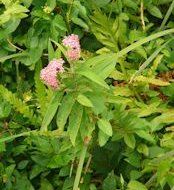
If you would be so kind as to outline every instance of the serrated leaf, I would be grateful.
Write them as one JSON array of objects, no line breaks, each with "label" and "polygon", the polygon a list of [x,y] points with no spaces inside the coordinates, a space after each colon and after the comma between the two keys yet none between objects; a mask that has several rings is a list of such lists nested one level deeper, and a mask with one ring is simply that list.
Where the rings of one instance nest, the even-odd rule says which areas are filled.
[{"label": "serrated leaf", "polygon": [[129,88],[125,86],[126,87],[115,86],[114,89],[114,95],[117,96],[123,96],[128,97],[133,95],[133,93]]},{"label": "serrated leaf", "polygon": [[132,148],[133,150],[135,147],[136,141],[134,135],[132,134],[125,134],[124,137],[124,141],[128,147]]},{"label": "serrated leaf", "polygon": [[113,133],[111,124],[110,123],[110,122],[104,119],[99,119],[97,123],[100,130],[104,133],[109,136],[112,136]]},{"label": "serrated leaf", "polygon": [[75,99],[74,94],[70,93],[68,94],[66,94],[63,98],[57,114],[57,120],[56,118],[57,125],[59,129],[63,130],[68,118],[70,113],[71,113],[72,108],[75,102]]},{"label": "serrated leaf", "polygon": [[134,78],[135,81],[144,82],[150,83],[158,86],[167,86],[171,84],[168,82],[163,81],[159,79],[150,78],[143,76],[138,76]]},{"label": "serrated leaf", "polygon": [[75,146],[75,144],[77,136],[80,126],[82,118],[83,112],[83,108],[80,104],[76,102],[73,106],[72,111],[69,117],[69,121],[68,132],[70,137],[71,143],[72,141],[73,146]]},{"label": "serrated leaf", "polygon": [[79,94],[76,100],[82,105],[88,107],[93,107],[93,105],[91,101],[85,96],[81,94]]}]

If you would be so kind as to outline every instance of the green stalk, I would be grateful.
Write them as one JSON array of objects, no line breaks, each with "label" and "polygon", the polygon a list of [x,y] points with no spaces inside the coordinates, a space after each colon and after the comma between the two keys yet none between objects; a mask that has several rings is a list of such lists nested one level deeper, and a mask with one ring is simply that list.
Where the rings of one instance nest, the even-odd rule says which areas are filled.
[{"label": "green stalk", "polygon": [[13,54],[5,56],[0,58],[0,62],[3,62],[7,60],[12,58],[25,56],[28,54],[26,53],[15,53],[17,54]]},{"label": "green stalk", "polygon": [[25,132],[18,134],[6,137],[0,139],[0,143],[3,143],[10,140],[14,140],[14,139],[19,137],[31,135],[29,134],[36,132],[36,130],[33,131]]},{"label": "green stalk", "polygon": [[174,0],[173,0],[164,18],[159,29],[160,31],[164,29],[164,27],[168,20],[171,14],[174,7]]},{"label": "green stalk", "polygon": [[79,162],[76,174],[74,183],[73,188],[73,190],[78,190],[78,188],[80,181],[81,176],[83,167],[86,154],[87,150],[87,146],[84,145],[82,150],[81,151],[80,159]]},{"label": "green stalk", "polygon": [[20,82],[19,69],[19,62],[17,61],[15,62],[16,66],[16,77],[17,89],[17,93],[20,97],[21,94],[19,93],[21,92],[20,87]]}]

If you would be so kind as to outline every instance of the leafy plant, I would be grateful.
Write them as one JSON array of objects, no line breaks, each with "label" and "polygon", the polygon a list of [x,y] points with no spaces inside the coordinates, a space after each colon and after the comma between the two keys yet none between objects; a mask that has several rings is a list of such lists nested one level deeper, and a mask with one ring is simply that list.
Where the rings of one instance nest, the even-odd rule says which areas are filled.
[{"label": "leafy plant", "polygon": [[[0,74],[0,130],[1,134],[0,143],[1,160],[0,165],[0,189],[5,190],[41,189],[46,190],[61,189],[101,190],[152,189],[157,190],[170,189],[174,188],[173,171],[173,143],[174,139],[173,130],[173,43],[173,10],[174,0],[154,0],[150,1],[120,0],[115,1],[105,0],[96,1],[92,0],[87,1],[81,0],[34,0],[26,1],[0,0],[0,39],[1,45]],[[53,88],[44,82],[41,72],[43,67],[64,58],[65,62],[61,67],[62,73],[58,67],[55,75],[51,75],[57,82],[57,88]],[[76,34],[80,40],[80,44],[75,46],[64,43],[65,35]]]}]

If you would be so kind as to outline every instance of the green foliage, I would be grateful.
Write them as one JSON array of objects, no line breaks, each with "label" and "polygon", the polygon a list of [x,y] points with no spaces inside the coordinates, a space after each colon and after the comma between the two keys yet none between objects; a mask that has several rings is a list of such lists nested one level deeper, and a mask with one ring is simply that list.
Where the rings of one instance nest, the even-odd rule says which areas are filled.
[{"label": "green foliage", "polygon": [[31,123],[35,125],[35,124],[38,125],[39,121],[39,117],[35,118],[37,117],[35,116],[33,110],[30,109],[28,105],[24,104],[26,103],[16,97],[16,95],[9,91],[4,86],[0,85],[0,93],[3,99],[10,103],[14,108],[15,109],[25,117],[29,119]]},{"label": "green foliage", "polygon": [[[72,189],[91,190],[135,190],[139,189],[146,190],[160,190],[170,189],[174,188],[173,168],[174,142],[173,79],[174,44],[173,39],[173,14],[174,0],[154,0],[148,1],[138,0],[118,0],[114,1],[108,0],[42,0],[0,0],[0,41],[1,45],[0,58],[0,147],[1,156],[0,169],[0,189],[5,190],[50,190],[57,189],[68,190]],[[61,58],[65,60],[64,66],[65,72],[58,74],[59,88],[55,89],[46,86],[40,78],[40,72],[51,60]],[[80,37],[81,51],[81,58],[75,62],[67,58],[66,49],[62,44],[63,37],[72,33],[76,34]]]}]

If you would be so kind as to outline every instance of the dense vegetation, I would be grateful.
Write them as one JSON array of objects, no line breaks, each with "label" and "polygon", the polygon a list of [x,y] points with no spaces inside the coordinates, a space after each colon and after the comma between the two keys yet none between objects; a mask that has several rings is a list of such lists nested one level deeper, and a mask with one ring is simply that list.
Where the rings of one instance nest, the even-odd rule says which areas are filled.
[{"label": "dense vegetation", "polygon": [[[173,38],[174,28],[174,1],[170,0],[0,0],[0,136],[0,190],[7,190],[118,190],[164,190],[174,189],[174,82],[174,42]],[[65,61],[63,65],[62,72],[56,73],[58,88],[52,88],[41,80],[41,70],[56,60],[60,62],[60,58]],[[62,41],[65,37],[72,34],[78,35],[80,39],[80,59],[72,59],[68,57],[66,45]]]}]

